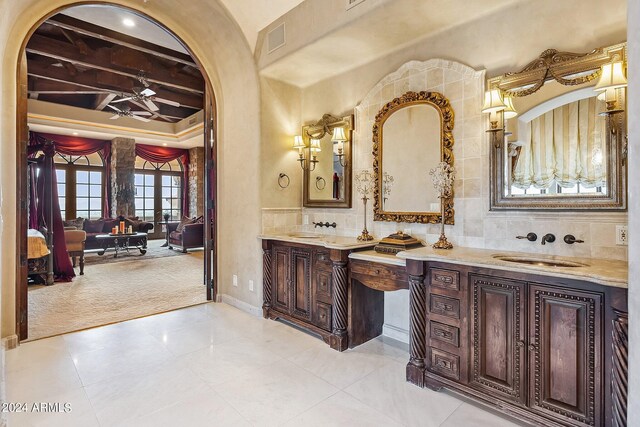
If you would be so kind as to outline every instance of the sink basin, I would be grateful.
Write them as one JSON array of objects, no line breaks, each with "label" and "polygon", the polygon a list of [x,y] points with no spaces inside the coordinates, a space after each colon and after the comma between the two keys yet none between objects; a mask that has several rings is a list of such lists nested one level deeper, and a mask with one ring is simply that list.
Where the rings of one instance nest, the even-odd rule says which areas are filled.
[{"label": "sink basin", "polygon": [[290,237],[308,239],[318,239],[323,237],[322,235],[310,233],[299,232],[295,232],[289,234]]},{"label": "sink basin", "polygon": [[554,259],[538,257],[515,256],[507,255],[493,255],[493,258],[496,259],[509,262],[539,266],[558,267],[584,267],[588,266],[588,264],[558,259]]}]

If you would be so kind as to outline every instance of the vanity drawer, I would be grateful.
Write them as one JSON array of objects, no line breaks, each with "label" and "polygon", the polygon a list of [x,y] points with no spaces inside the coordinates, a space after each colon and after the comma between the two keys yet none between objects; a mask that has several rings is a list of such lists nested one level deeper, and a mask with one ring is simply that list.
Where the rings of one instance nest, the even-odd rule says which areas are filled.
[{"label": "vanity drawer", "polygon": [[429,305],[431,314],[435,314],[444,316],[455,319],[460,319],[460,303],[459,299],[451,298],[435,294],[430,294],[430,301]]},{"label": "vanity drawer", "polygon": [[435,348],[430,348],[430,363],[431,361],[430,371],[456,380],[460,380],[460,369],[459,356],[439,350]]},{"label": "vanity drawer", "polygon": [[332,306],[321,302],[317,302],[315,307],[314,320],[315,325],[327,331],[331,331],[331,326]]},{"label": "vanity drawer", "polygon": [[436,341],[448,344],[459,348],[460,331],[457,327],[448,325],[438,322],[432,320],[430,323],[430,337],[432,341]]},{"label": "vanity drawer", "polygon": [[367,287],[381,291],[393,291],[401,289],[408,289],[408,277],[405,267],[365,261],[359,260],[352,260],[349,266],[351,278],[359,281]]},{"label": "vanity drawer", "polygon": [[315,250],[314,253],[314,267],[317,269],[321,269],[327,271],[332,271],[332,262],[330,258],[330,251],[325,251]]},{"label": "vanity drawer", "polygon": [[460,291],[459,278],[459,272],[437,268],[430,268],[430,284],[432,287],[439,288],[456,291]]}]

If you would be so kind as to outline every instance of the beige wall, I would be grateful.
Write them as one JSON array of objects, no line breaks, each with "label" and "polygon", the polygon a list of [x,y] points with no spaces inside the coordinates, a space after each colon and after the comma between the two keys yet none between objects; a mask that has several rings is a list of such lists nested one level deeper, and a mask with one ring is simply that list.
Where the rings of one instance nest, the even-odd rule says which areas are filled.
[{"label": "beige wall", "polygon": [[[260,104],[259,81],[251,52],[238,26],[228,15],[225,9],[215,0],[155,0],[147,3],[131,0],[119,0],[111,2],[140,10],[166,25],[185,41],[202,63],[213,84],[217,102],[218,167],[218,275],[220,292],[242,300],[254,306],[261,304],[261,258],[260,247],[256,237],[260,230],[260,132]],[[2,53],[0,119],[0,198],[0,246],[2,289],[2,336],[14,335],[15,313],[14,275],[15,263],[15,136],[16,68],[20,46],[30,28],[40,19],[56,8],[70,4],[71,0],[25,0],[20,2],[3,0],[0,4],[3,25],[0,26],[0,53]],[[236,288],[231,286],[232,274],[238,274],[242,285]],[[256,284],[254,293],[248,290],[248,279]]]}]

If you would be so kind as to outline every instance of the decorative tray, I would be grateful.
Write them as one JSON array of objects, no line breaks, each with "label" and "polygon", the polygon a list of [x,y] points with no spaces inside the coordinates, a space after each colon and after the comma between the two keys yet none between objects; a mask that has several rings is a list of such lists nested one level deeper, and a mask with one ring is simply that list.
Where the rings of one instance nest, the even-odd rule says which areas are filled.
[{"label": "decorative tray", "polygon": [[374,250],[379,253],[393,254],[413,248],[421,247],[424,245],[418,240],[400,231],[380,240],[379,244],[374,247]]}]

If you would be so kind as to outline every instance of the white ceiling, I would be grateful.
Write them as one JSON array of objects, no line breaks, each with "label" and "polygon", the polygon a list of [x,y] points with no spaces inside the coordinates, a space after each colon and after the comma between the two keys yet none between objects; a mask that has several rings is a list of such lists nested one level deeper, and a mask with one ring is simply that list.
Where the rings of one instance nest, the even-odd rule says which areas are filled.
[{"label": "white ceiling", "polygon": [[252,51],[255,50],[258,32],[305,0],[220,0],[238,23],[244,34]]},{"label": "white ceiling", "polygon": [[[61,13],[72,17],[81,20],[146,41],[183,53],[188,53],[179,41],[171,34],[155,23],[126,9],[115,6],[105,5],[84,5],[82,6],[76,6],[66,9]],[[131,27],[126,26],[123,22],[125,18],[131,19],[136,25]]]},{"label": "white ceiling", "polygon": [[396,0],[387,2],[352,21],[265,67],[260,71],[263,75],[301,87],[308,86],[366,64],[419,40],[478,19],[525,0],[487,0],[479,1],[457,0]]}]

